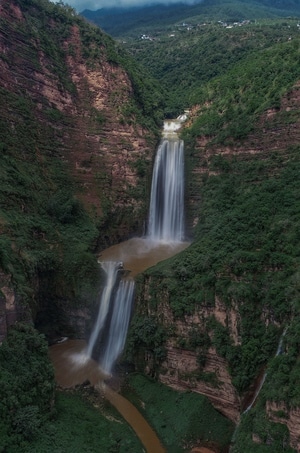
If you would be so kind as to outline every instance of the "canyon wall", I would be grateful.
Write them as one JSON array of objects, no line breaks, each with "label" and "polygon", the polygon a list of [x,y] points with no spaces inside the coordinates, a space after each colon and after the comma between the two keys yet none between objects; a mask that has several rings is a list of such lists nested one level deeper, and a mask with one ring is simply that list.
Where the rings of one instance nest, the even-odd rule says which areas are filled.
[{"label": "canyon wall", "polygon": [[[276,423],[286,424],[288,428],[290,435],[290,444],[297,452],[300,451],[300,408],[292,408],[288,409],[285,403],[277,403],[268,401],[266,405],[266,411],[268,416],[270,420]],[[261,441],[258,438],[257,442]]]},{"label": "canyon wall", "polygon": [[[241,350],[244,340],[243,336],[251,336],[251,324],[245,330],[243,324],[251,309],[255,312],[253,325],[260,323],[264,329],[280,329],[280,321],[268,304],[262,304],[260,311],[255,308],[261,295],[255,295],[253,309],[248,300],[236,296],[233,292],[223,298],[220,292],[213,287],[212,295],[203,295],[205,287],[200,279],[202,272],[215,282],[231,279],[233,288],[241,284],[244,280],[246,273],[234,274],[229,263],[219,272],[214,268],[212,258],[201,248],[202,258],[206,262],[199,264],[192,254],[196,255],[196,247],[182,253],[182,257],[150,271],[145,274],[139,283],[140,287],[136,311],[139,318],[150,317],[157,326],[157,332],[161,330],[165,333],[151,343],[142,338],[136,343],[140,352],[137,356],[137,366],[143,366],[146,373],[157,376],[162,382],[179,390],[188,390],[198,392],[208,397],[214,406],[237,424],[242,413],[253,398],[263,371],[268,365],[267,361],[256,369],[251,383],[239,392],[233,382],[234,369],[226,358],[227,352],[219,354],[223,342],[218,341],[218,348],[214,347],[215,332],[211,326],[212,321],[223,327],[233,355]],[[187,187],[189,196],[187,213],[189,227],[191,231],[206,214],[202,212],[202,183],[208,178],[220,175],[223,170],[212,165],[213,159],[221,156],[222,162],[266,162],[270,159],[275,161],[262,174],[256,173],[248,184],[258,184],[262,179],[271,180],[279,174],[281,166],[295,158],[300,140],[300,120],[298,114],[300,99],[299,83],[295,85],[282,100],[280,108],[267,110],[260,118],[253,133],[241,142],[236,141],[229,145],[214,144],[209,137],[202,136],[197,138],[195,147],[191,153],[188,144],[186,160],[190,160]],[[264,410],[270,421],[287,424],[290,436],[290,445],[297,450],[299,449],[298,408],[289,409],[284,402],[278,404],[267,399]],[[198,106],[191,110],[191,117],[187,123],[187,127],[192,124],[193,118],[200,114],[202,108]],[[278,272],[280,268],[275,266],[265,267],[266,272]],[[268,360],[275,356],[276,347],[266,356]],[[237,355],[236,361],[244,360],[241,356]],[[263,346],[258,344],[257,355]],[[201,343],[201,336],[209,338]],[[197,241],[201,242],[201,237],[198,232]],[[253,433],[254,443],[259,441]],[[157,350],[158,345],[161,351],[158,357]],[[254,344],[249,345],[249,353]],[[287,348],[283,354],[289,353]],[[250,354],[255,354],[254,349]]]},{"label": "canyon wall", "polygon": [[[107,35],[76,14],[70,6],[32,0],[4,0],[0,6],[0,79],[1,165],[2,171],[0,228],[2,236],[0,268],[11,282],[12,291],[22,295],[23,304],[30,306],[33,318],[41,311],[39,318],[45,318],[45,313],[53,313],[53,305],[71,312],[77,303],[78,313],[71,318],[82,334],[82,324],[87,315],[83,313],[85,304],[90,305],[94,302],[93,286],[100,286],[96,252],[135,233],[142,234],[148,206],[148,192],[150,184],[152,160],[161,129],[160,93],[154,89],[154,96],[148,92],[147,85],[152,86],[151,80],[132,62],[131,58]],[[6,308],[8,296],[2,300],[1,338],[5,335],[11,310]],[[83,288],[87,280],[93,281],[89,288]]]},{"label": "canyon wall", "polygon": [[[43,10],[38,11],[34,2],[15,2],[3,1],[0,7],[0,11],[3,24],[0,31],[0,86],[9,93],[20,93],[31,99],[36,121],[51,127],[52,140],[57,140],[57,153],[71,173],[74,183],[77,197],[81,200],[88,211],[100,217],[116,218],[117,226],[114,234],[121,237],[143,228],[142,219],[147,208],[146,193],[138,194],[143,185],[147,191],[147,179],[140,184],[141,173],[137,168],[137,163],[142,161],[147,178],[157,138],[137,117],[140,113],[133,105],[135,90],[127,70],[111,58],[109,46],[113,49],[115,45],[104,33],[80,20],[69,23],[67,18],[62,30],[63,16],[45,18]],[[32,28],[35,20],[43,23],[46,40],[39,25]],[[1,109],[4,116],[9,105]]]},{"label": "canyon wall", "polygon": [[[241,402],[236,390],[232,384],[226,361],[218,355],[214,347],[210,346],[201,351],[196,347],[186,349],[182,344],[188,344],[190,336],[195,328],[199,328],[196,335],[201,337],[201,330],[210,317],[214,316],[224,325],[231,324],[234,341],[238,342],[237,329],[237,313],[233,309],[228,309],[218,300],[215,307],[204,307],[195,311],[194,315],[187,315],[178,319],[172,312],[168,303],[168,296],[166,292],[162,295],[159,303],[154,309],[151,305],[151,297],[149,291],[152,285],[156,285],[155,279],[144,279],[142,295],[137,308],[139,315],[145,315],[151,318],[156,318],[167,334],[167,338],[164,344],[165,354],[158,366],[148,348],[144,354],[145,372],[151,375],[155,374],[160,381],[178,390],[190,390],[206,396],[218,410],[231,420],[237,423],[239,419]],[[204,362],[200,366],[198,358],[199,354]]]}]

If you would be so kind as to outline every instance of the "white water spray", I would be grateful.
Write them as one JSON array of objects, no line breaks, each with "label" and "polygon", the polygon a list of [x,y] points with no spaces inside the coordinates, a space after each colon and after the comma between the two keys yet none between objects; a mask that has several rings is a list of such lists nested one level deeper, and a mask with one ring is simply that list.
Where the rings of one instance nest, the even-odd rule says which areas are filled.
[{"label": "white water spray", "polygon": [[106,283],[101,296],[99,307],[98,315],[89,340],[86,355],[88,358],[92,358],[93,351],[97,341],[101,340],[102,346],[102,350],[99,362],[102,369],[106,374],[111,374],[113,366],[115,362],[123,350],[125,343],[131,312],[134,290],[134,280],[119,280],[118,273],[122,267],[122,263],[109,261],[100,263],[106,275]]},{"label": "white water spray", "polygon": [[103,356],[100,361],[102,369],[109,374],[111,373],[113,365],[123,350],[125,343],[129,323],[130,319],[131,309],[134,291],[134,280],[125,280],[120,282],[118,289],[115,295],[112,315]]},{"label": "white water spray", "polygon": [[[163,137],[157,152],[153,173],[149,214],[149,229],[146,242],[163,242],[169,244],[182,242],[184,238],[184,148],[183,141],[178,139],[176,131],[181,128],[181,123],[187,119],[186,114],[176,120],[165,121]],[[100,301],[98,315],[87,348],[86,357],[91,358],[97,342],[101,343],[102,349],[100,356],[100,366],[107,374],[111,373],[114,364],[124,348],[131,312],[134,290],[134,280],[119,280],[118,273],[121,263],[113,262],[101,262],[102,267],[106,274],[106,283]]]},{"label": "white water spray", "polygon": [[153,241],[174,242],[181,242],[184,238],[184,148],[183,141],[176,138],[168,139],[164,138],[159,146],[156,157],[153,172],[150,205],[148,234],[148,238]]}]

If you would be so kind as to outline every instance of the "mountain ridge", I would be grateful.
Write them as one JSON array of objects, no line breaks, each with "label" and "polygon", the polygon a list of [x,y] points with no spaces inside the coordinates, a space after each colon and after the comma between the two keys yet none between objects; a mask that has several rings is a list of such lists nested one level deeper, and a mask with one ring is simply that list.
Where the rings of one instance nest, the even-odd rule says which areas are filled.
[{"label": "mountain ridge", "polygon": [[212,1],[208,0],[204,0],[192,5],[181,4],[169,5],[165,5],[158,2],[152,5],[117,8],[103,8],[95,11],[85,10],[79,13],[84,17],[97,25],[111,35],[120,38],[128,35],[132,36],[138,33],[143,29],[148,33],[152,30],[163,27],[169,27],[174,25],[181,21],[191,21],[192,24],[198,21],[214,21],[223,20],[238,21],[248,19],[257,19],[283,17],[293,15],[300,16],[300,5],[298,1],[292,1],[287,4],[283,1],[274,2],[266,0],[247,1],[243,0],[216,0]]}]

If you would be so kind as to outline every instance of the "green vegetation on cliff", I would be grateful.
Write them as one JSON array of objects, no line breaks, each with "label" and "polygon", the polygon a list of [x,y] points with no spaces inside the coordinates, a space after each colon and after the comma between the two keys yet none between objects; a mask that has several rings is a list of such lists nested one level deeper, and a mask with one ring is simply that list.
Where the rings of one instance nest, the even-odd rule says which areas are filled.
[{"label": "green vegetation on cliff", "polygon": [[107,452],[138,453],[143,451],[141,444],[132,431],[111,406],[95,391],[88,387],[70,392],[55,391],[54,374],[53,367],[48,358],[48,346],[45,338],[29,325],[16,324],[9,332],[0,349],[0,451],[10,453],[90,452],[103,451]]},{"label": "green vegetation on cliff", "polygon": [[[271,422],[266,415],[264,410],[264,406],[260,404],[249,413],[242,416],[241,422],[236,431],[232,448],[231,449],[232,453],[239,453],[242,451],[254,453],[296,453],[296,450],[290,447],[290,438],[287,426],[284,424]],[[254,437],[255,443],[253,440]]]},{"label": "green vegetation on cliff", "polygon": [[[139,282],[140,288],[146,283],[147,295],[144,301],[142,293],[129,336],[128,345],[135,344],[137,363],[142,369],[145,351],[149,360],[147,364],[154,376],[164,372],[162,365],[168,344],[196,352],[198,368],[193,372],[193,380],[210,380],[210,384],[218,386],[217,378],[204,372],[209,348],[214,346],[218,355],[225,359],[234,385],[243,402],[256,379],[266,369],[268,374],[261,394],[262,402],[248,416],[253,422],[249,430],[243,422],[237,436],[236,451],[292,451],[287,428],[270,422],[266,413],[266,401],[284,403],[286,411],[299,405],[299,392],[296,383],[299,376],[299,273],[300,266],[299,229],[299,173],[300,169],[299,126],[299,40],[296,22],[261,25],[262,34],[256,26],[220,31],[224,44],[227,31],[232,62],[225,68],[221,54],[214,65],[207,61],[197,86],[196,76],[187,98],[189,103],[198,107],[192,113],[190,124],[181,135],[185,139],[187,184],[188,222],[195,221],[192,245],[179,255],[159,264],[145,272]],[[170,315],[165,315],[166,307],[170,307],[174,318],[186,324],[186,330],[180,329],[181,335],[169,322]],[[147,326],[146,315],[151,312],[151,336],[145,339],[139,332],[139,324]],[[288,325],[281,355],[275,357],[281,334]],[[202,325],[190,325],[186,320],[186,316],[197,313]],[[186,46],[187,74],[195,50],[188,51]],[[217,29],[212,27],[205,37],[218,40]],[[211,313],[220,308],[225,317],[222,323]],[[174,90],[179,96],[183,93],[174,80]],[[258,436],[261,446],[253,443],[252,434]],[[160,74],[168,80],[169,75],[167,69]],[[234,36],[244,38],[234,44]],[[208,75],[216,67],[217,74]],[[211,58],[218,55],[212,50]],[[150,42],[146,46],[157,45]]]},{"label": "green vegetation on cliff", "polygon": [[16,446],[21,446],[37,436],[41,427],[50,416],[54,399],[54,371],[52,366],[49,362],[47,351],[48,346],[44,338],[28,325],[20,324],[10,330],[6,339],[0,347],[0,397],[1,401],[0,410],[0,450],[9,452],[16,451]]},{"label": "green vegetation on cliff", "polygon": [[[212,137],[214,141],[230,144],[232,141],[247,137],[249,133],[253,131],[260,115],[268,109],[274,109],[279,110],[281,105],[281,99],[299,79],[299,68],[298,61],[300,53],[300,39],[296,38],[290,41],[274,45],[265,50],[251,54],[247,59],[229,69],[224,76],[219,77],[193,93],[193,104],[205,105],[188,133],[195,137],[201,135]],[[297,114],[297,110],[290,113],[283,111],[280,119],[282,123],[295,121]]]},{"label": "green vegetation on cliff", "polygon": [[36,297],[34,283],[37,276],[46,283],[54,277],[61,288],[61,292],[70,295],[79,296],[83,285],[95,284],[97,277],[97,265],[91,251],[96,240],[98,232],[95,223],[89,218],[82,205],[74,195],[75,188],[67,167],[62,160],[60,155],[62,147],[51,126],[44,121],[39,122],[34,114],[36,107],[27,94],[14,94],[3,88],[0,91],[1,101],[0,115],[1,177],[0,188],[1,210],[1,244],[0,265],[3,271],[11,276],[13,285],[21,296],[34,307],[33,302]]},{"label": "green vegetation on cliff", "polygon": [[[108,222],[116,224],[109,228],[115,231],[126,215],[131,226],[139,220],[125,210],[116,209],[108,199],[102,202],[102,212],[94,212],[92,204],[85,206],[81,199],[86,186],[78,181],[78,173],[87,174],[91,169],[92,162],[73,162],[74,157],[73,148],[80,149],[82,160],[91,145],[82,142],[82,135],[102,134],[103,148],[106,144],[104,130],[112,126],[113,119],[103,116],[102,110],[91,107],[91,93],[81,80],[84,87],[76,85],[69,63],[71,58],[78,58],[76,65],[83,64],[88,68],[96,68],[103,64],[109,64],[125,71],[131,84],[132,90],[127,102],[114,108],[123,109],[123,120],[133,128],[139,127],[154,140],[162,117],[162,95],[157,83],[151,79],[134,63],[133,59],[108,36],[96,27],[89,24],[70,7],[62,4],[55,4],[46,0],[17,0],[1,4],[3,12],[0,19],[1,40],[5,49],[0,54],[2,80],[0,88],[0,201],[1,206],[0,217],[1,232],[0,269],[11,277],[11,283],[23,300],[30,304],[33,313],[38,309],[39,299],[51,294],[75,302],[91,302],[97,292],[98,268],[94,254],[98,244],[104,245]],[[94,191],[100,199],[106,190],[108,175],[103,178],[97,175]],[[112,87],[111,104],[123,87]],[[135,195],[144,203],[145,195],[136,191]],[[73,168],[79,164],[83,166],[75,176]],[[132,197],[132,189],[127,187],[128,197]],[[37,281],[42,282],[39,295]]]},{"label": "green vegetation on cliff", "polygon": [[[227,79],[221,79],[219,83],[224,83],[224,87],[218,86],[222,93],[222,98],[232,94],[236,88],[230,84],[242,85],[240,81],[241,74],[234,74],[236,63],[244,62],[242,77],[247,77],[249,85],[253,84],[258,88],[257,97],[261,89],[258,84],[269,82],[272,71],[280,70],[279,56],[275,57],[270,68],[263,66],[267,76],[264,82],[260,79],[260,75],[255,73],[256,64],[261,68],[260,63],[254,60],[258,59],[271,60],[263,51],[279,44],[288,43],[298,49],[299,28],[297,19],[268,19],[248,22],[233,26],[229,28],[220,23],[206,23],[191,27],[180,24],[176,25],[172,31],[164,32],[150,40],[137,38],[129,40],[124,44],[139,62],[166,88],[168,109],[166,114],[172,117],[181,113],[183,109],[203,101],[210,102],[210,96],[199,94],[206,89],[204,84],[221,75],[228,74]],[[276,92],[277,80],[271,80],[270,87],[279,98],[281,93]],[[213,107],[218,109],[218,113],[222,112],[222,106],[216,105]],[[240,107],[246,105],[243,99],[239,103]],[[248,109],[254,108],[254,104],[250,101]],[[231,117],[228,111],[228,115],[223,117],[225,121]],[[232,100],[234,105],[238,100],[238,98]],[[247,94],[241,91],[238,96]],[[297,60],[293,60],[295,68]],[[286,67],[281,69],[286,73]],[[276,53],[275,49],[269,51]]]},{"label": "green vegetation on cliff", "polygon": [[124,389],[125,394],[138,408],[156,430],[168,452],[177,453],[181,453],[188,450],[196,444],[211,446],[216,444],[221,451],[229,444],[233,433],[234,425],[227,419],[214,409],[210,402],[203,396],[189,392],[178,392],[166,386],[141,375],[131,374],[127,380],[127,384]]}]

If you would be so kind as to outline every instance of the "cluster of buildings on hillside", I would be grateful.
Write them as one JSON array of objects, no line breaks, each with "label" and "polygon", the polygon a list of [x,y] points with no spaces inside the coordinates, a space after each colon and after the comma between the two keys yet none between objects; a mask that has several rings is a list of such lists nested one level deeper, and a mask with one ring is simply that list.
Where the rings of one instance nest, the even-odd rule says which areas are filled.
[{"label": "cluster of buildings on hillside", "polygon": [[[172,31],[168,36],[171,38],[175,36],[176,32],[185,30],[188,31],[198,28],[203,27],[208,25],[212,25],[212,23],[198,23],[197,25],[193,25],[185,22],[181,22],[183,23],[176,25],[176,30]],[[238,22],[234,22],[230,23],[225,21],[219,20],[217,24],[225,28],[230,29],[235,27],[239,27],[249,25],[251,22],[251,20],[243,20]],[[157,39],[152,36],[144,34],[143,34],[139,36],[139,39],[144,40],[153,41]],[[299,31],[300,29],[300,23],[297,23],[296,25],[298,29]],[[288,25],[289,29],[292,26]]]},{"label": "cluster of buildings on hillside", "polygon": [[217,22],[222,26],[226,28],[231,28],[239,26],[242,26],[250,24],[250,20],[245,20],[238,22],[234,22],[230,24],[221,20]]},{"label": "cluster of buildings on hillside", "polygon": [[[231,28],[239,26],[244,26],[250,24],[250,20],[244,20],[240,22],[238,22],[228,23],[221,20],[217,22],[222,26],[227,28]],[[203,23],[195,25],[183,22],[177,26],[177,30],[184,29],[187,31],[189,31],[196,28],[205,26],[210,24]],[[144,40],[151,41],[155,40],[155,38],[149,35],[143,34],[139,36],[139,39]],[[169,33],[169,37],[174,37],[175,35],[175,31],[170,34]]]},{"label": "cluster of buildings on hillside", "polygon": [[154,40],[154,38],[148,35],[142,34],[140,37],[141,40],[150,40],[150,41]]}]

